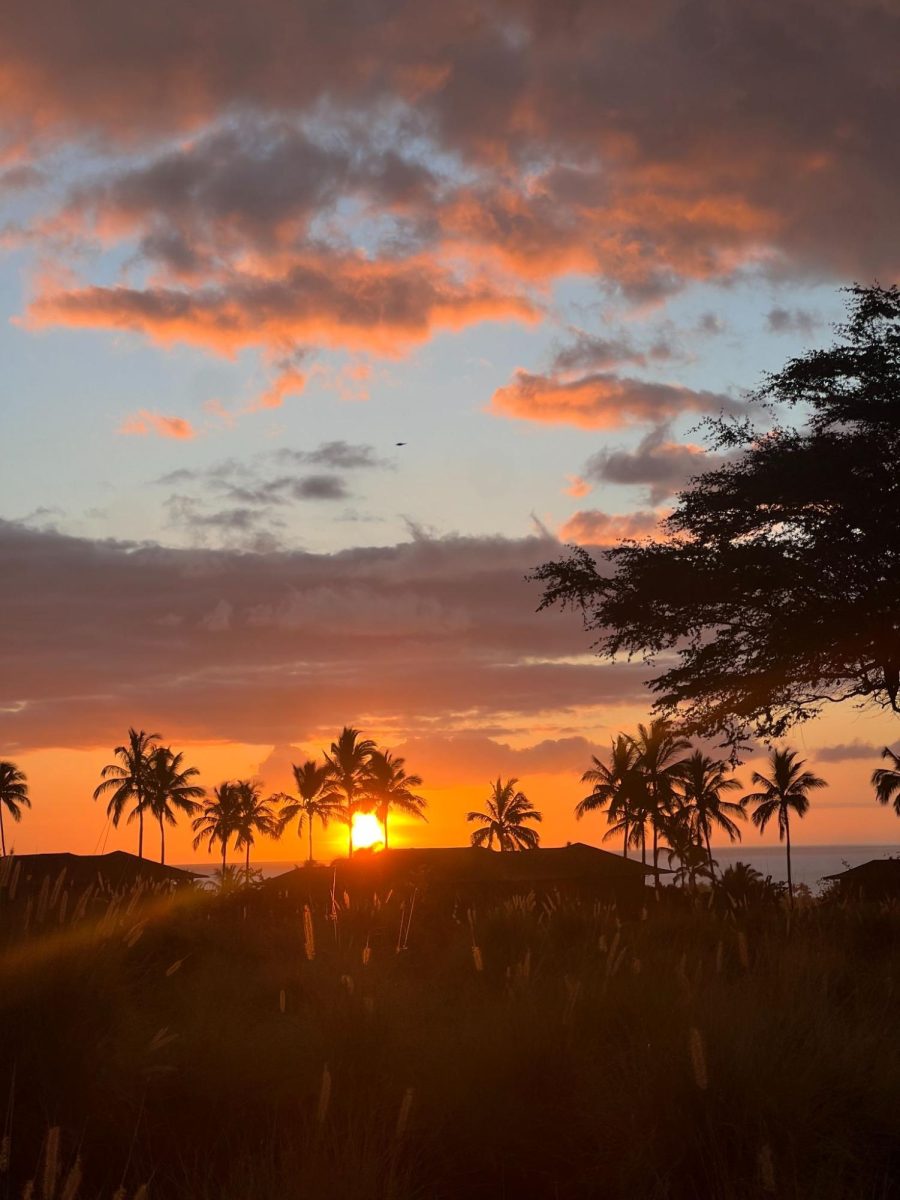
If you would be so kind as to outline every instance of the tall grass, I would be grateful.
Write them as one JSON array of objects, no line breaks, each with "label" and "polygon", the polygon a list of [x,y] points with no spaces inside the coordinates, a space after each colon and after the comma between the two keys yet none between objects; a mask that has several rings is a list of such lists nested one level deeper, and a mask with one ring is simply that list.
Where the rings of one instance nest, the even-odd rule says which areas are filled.
[{"label": "tall grass", "polygon": [[255,1200],[480,1197],[614,1198],[777,1197],[816,1200],[882,1200],[900,1194],[899,912],[830,905],[721,915],[707,906],[651,904],[644,920],[621,923],[614,909],[593,902],[523,896],[471,910],[418,896],[412,920],[410,897],[343,896],[325,905],[261,905],[255,896],[114,897],[103,907],[68,902],[61,919],[51,883],[40,923],[17,902],[2,910],[1,1085],[8,1095],[0,1199],[41,1192],[49,1131],[57,1130],[52,1186],[59,1193],[68,1179],[80,1198],[145,1195],[162,1200]]}]

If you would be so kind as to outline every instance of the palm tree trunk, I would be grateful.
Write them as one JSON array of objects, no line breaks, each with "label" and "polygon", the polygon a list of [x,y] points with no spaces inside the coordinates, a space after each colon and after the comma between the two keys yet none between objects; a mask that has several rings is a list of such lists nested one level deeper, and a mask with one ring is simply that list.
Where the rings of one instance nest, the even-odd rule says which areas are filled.
[{"label": "palm tree trunk", "polygon": [[388,850],[388,811],[386,808],[382,822],[384,833],[384,849]]},{"label": "palm tree trunk", "polygon": [[245,869],[245,879],[247,883],[249,883],[250,875],[250,843],[248,839],[246,848]]},{"label": "palm tree trunk", "polygon": [[793,905],[793,894],[791,864],[791,850],[789,820],[787,808],[785,807],[784,814],[784,818],[786,841],[787,871],[789,892],[789,901],[792,908]]},{"label": "palm tree trunk", "polygon": [[160,813],[159,820],[161,843],[161,854],[160,861],[161,865],[165,865],[165,837],[163,816]]},{"label": "palm tree trunk", "polygon": [[653,849],[654,885],[656,892],[659,893],[658,853],[659,849],[658,842],[658,826],[654,817],[653,824]]},{"label": "palm tree trunk", "polygon": [[223,838],[222,845],[223,845],[222,858],[222,877],[224,885],[226,866],[227,842],[227,838]]},{"label": "palm tree trunk", "polygon": [[311,866],[313,862],[313,844],[312,831],[313,817],[310,815],[307,816],[308,824],[308,837],[309,851],[308,864]]},{"label": "palm tree trunk", "polygon": [[646,868],[646,829],[644,824],[642,824],[641,831],[641,855],[642,865]]},{"label": "palm tree trunk", "polygon": [[2,856],[6,858],[5,834],[3,822],[3,814],[2,803],[0,803],[0,846],[2,846]]},{"label": "palm tree trunk", "polygon": [[624,824],[624,832],[623,855],[624,859],[628,857],[628,847],[629,825],[627,819]]},{"label": "palm tree trunk", "polygon": [[139,838],[138,855],[139,859],[143,859],[143,809],[141,800],[139,797],[138,806],[139,830]]}]

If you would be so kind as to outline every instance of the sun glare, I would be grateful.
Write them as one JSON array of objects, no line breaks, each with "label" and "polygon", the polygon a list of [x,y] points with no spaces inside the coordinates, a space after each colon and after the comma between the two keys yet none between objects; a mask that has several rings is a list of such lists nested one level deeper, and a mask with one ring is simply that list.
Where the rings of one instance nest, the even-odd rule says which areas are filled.
[{"label": "sun glare", "polygon": [[358,812],[353,815],[351,829],[352,842],[354,849],[369,848],[384,844],[384,833],[381,823],[373,813]]}]

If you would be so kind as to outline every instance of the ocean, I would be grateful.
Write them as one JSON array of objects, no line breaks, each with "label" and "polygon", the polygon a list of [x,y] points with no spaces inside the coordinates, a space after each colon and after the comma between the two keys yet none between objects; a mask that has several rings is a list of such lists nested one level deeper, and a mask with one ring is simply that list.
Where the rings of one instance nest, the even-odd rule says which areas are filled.
[{"label": "ocean", "polygon": [[[816,892],[823,877],[877,858],[900,856],[900,843],[892,845],[870,845],[792,846],[792,876],[795,884],[804,883]],[[786,882],[786,859],[783,845],[753,847],[739,845],[713,849],[713,856],[720,871],[738,861],[744,862],[776,881]],[[261,861],[251,863],[252,869],[260,872],[266,878],[274,877],[302,863]],[[180,864],[184,869],[211,876],[219,867],[213,860],[199,863]],[[664,851],[660,858],[660,866],[668,865]]]}]

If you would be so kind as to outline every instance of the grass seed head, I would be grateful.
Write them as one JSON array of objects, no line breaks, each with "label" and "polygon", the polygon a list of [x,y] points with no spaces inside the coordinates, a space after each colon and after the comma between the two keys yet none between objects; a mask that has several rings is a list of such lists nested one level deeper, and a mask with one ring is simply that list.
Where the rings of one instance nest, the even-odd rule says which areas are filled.
[{"label": "grass seed head", "polygon": [[403,1096],[398,1114],[395,1132],[396,1139],[399,1141],[404,1137],[413,1103],[414,1097],[414,1088],[407,1087]]},{"label": "grass seed head", "polygon": [[59,1170],[59,1152],[60,1128],[56,1126],[48,1130],[45,1146],[44,1168],[42,1182],[42,1194],[43,1200],[51,1200],[55,1193]]},{"label": "grass seed head", "polygon": [[776,1188],[773,1157],[770,1145],[766,1143],[761,1146],[757,1156],[757,1166],[761,1187],[766,1193],[776,1193]]},{"label": "grass seed head", "polygon": [[82,1177],[82,1171],[80,1159],[76,1158],[75,1162],[69,1171],[60,1194],[60,1200],[76,1200],[80,1186]]},{"label": "grass seed head", "polygon": [[326,1118],[330,1102],[332,1083],[332,1079],[330,1071],[326,1063],[323,1067],[316,1117],[317,1125],[321,1127]]},{"label": "grass seed head", "polygon": [[691,1063],[694,1080],[698,1088],[705,1091],[708,1086],[708,1080],[705,1048],[703,1038],[699,1030],[695,1027],[691,1027],[689,1034],[689,1046]]},{"label": "grass seed head", "polygon": [[304,946],[307,959],[311,962],[315,957],[315,939],[312,913],[309,905],[305,905],[303,918],[304,920]]}]

